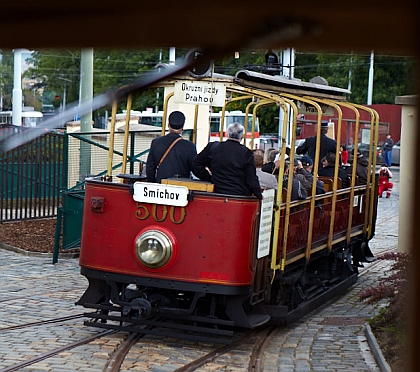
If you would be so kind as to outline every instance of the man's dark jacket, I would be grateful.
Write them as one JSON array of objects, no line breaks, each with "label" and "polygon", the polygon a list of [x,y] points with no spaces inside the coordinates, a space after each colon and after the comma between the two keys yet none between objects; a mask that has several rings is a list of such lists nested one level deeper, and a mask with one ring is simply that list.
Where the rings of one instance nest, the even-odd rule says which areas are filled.
[{"label": "man's dark jacket", "polygon": [[152,141],[146,165],[147,181],[160,183],[161,179],[165,179],[173,177],[177,175],[182,178],[190,178],[192,169],[192,159],[195,157],[197,153],[195,145],[191,142],[184,139],[175,144],[159,167],[156,175],[156,169],[163,155],[173,142],[181,136],[175,133],[170,133],[164,136],[156,138]]},{"label": "man's dark jacket", "polygon": [[[357,158],[356,169],[356,174],[358,177],[358,184],[361,185],[365,185],[367,184],[368,170],[368,160],[363,156]],[[346,169],[347,173],[351,176],[352,174],[352,169],[353,165]]]},{"label": "man's dark jacket", "polygon": [[[314,136],[312,137],[308,137],[303,144],[297,147],[296,152],[298,154],[304,155],[307,154],[315,162],[316,138],[318,137]],[[329,152],[335,153],[337,144],[336,141],[328,137],[324,134],[321,134],[320,145],[320,155],[319,160],[325,157]],[[319,169],[323,168],[322,167],[321,161],[319,161]]]},{"label": "man's dark jacket", "polygon": [[[335,165],[330,165],[330,164],[325,167],[319,170],[318,175],[320,176],[331,177],[331,179],[334,179]],[[342,181],[342,188],[345,188],[349,186],[348,181],[348,175],[347,173],[344,169],[340,168],[338,170],[338,176]]]},{"label": "man's dark jacket", "polygon": [[[228,139],[226,142],[210,142],[193,160],[193,173],[202,180],[211,181],[215,186],[215,192],[225,194],[249,196],[254,195],[261,199],[262,198],[261,189],[256,172],[253,152],[246,147],[242,145],[237,141]],[[211,176],[206,169],[206,167],[211,171]]]}]

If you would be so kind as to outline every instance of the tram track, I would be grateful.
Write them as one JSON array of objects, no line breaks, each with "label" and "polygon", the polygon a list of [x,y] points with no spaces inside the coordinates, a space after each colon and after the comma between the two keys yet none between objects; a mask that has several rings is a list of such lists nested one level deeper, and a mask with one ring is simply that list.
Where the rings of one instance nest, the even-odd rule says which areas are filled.
[{"label": "tram track", "polygon": [[80,314],[72,315],[71,316],[61,317],[45,320],[17,325],[6,327],[0,328],[0,332],[2,332],[20,329],[32,327],[39,326],[56,323],[63,322],[67,321],[84,317],[83,313]]},{"label": "tram track", "polygon": [[[27,301],[39,297],[47,297],[55,294],[57,292],[46,292],[48,293],[42,292],[35,292],[28,296],[28,295],[23,296],[9,297],[4,299],[0,299],[0,303],[13,301],[17,300],[21,300],[23,299]],[[78,290],[82,291],[86,289],[86,288],[81,286],[79,287],[74,287],[70,289],[60,290],[60,293],[67,293],[72,292]]]},{"label": "tram track", "polygon": [[52,357],[60,353],[70,350],[74,348],[82,345],[87,344],[100,338],[118,332],[114,330],[109,330],[99,334],[89,337],[83,339],[66,345],[62,347],[55,349],[40,355],[29,359],[24,361],[2,369],[2,372],[10,372],[19,370],[19,369],[27,367]]},{"label": "tram track", "polygon": [[253,346],[249,359],[248,370],[250,372],[257,372],[261,371],[262,363],[261,363],[264,352],[270,340],[273,333],[278,327],[268,326],[260,329],[249,332],[235,341],[230,345],[223,346],[199,358],[194,361],[183,366],[175,370],[175,372],[192,372],[199,368],[204,367],[209,363],[213,363],[223,356],[232,351],[237,350],[246,345],[252,344]]}]

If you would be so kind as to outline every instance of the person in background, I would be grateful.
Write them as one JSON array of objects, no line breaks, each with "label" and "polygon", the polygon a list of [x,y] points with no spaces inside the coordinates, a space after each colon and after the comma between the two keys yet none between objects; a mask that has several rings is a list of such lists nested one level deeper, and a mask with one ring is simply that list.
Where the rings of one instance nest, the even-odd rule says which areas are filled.
[{"label": "person in background", "polygon": [[185,121],[185,117],[183,113],[179,111],[174,111],[169,115],[168,122],[169,132],[167,135],[153,139],[150,149],[146,164],[147,181],[160,183],[162,179],[167,179],[177,176],[183,178],[190,178],[192,169],[192,160],[197,153],[195,144],[187,140],[181,138]]},{"label": "person in background", "polygon": [[386,139],[383,146],[384,154],[384,159],[387,166],[388,167],[392,166],[391,165],[392,153],[392,149],[394,145],[394,143],[391,137],[391,134],[388,133],[386,137]]},{"label": "person in background", "polygon": [[254,150],[254,160],[256,168],[256,174],[259,180],[260,186],[262,190],[271,189],[276,189],[277,191],[278,186],[278,182],[276,177],[273,175],[262,171],[261,168],[263,165],[263,156],[258,150]]},{"label": "person in background", "polygon": [[[337,144],[335,140],[327,137],[328,129],[328,121],[322,121],[321,126],[320,150],[319,155],[319,159],[323,159],[328,153],[335,153],[336,151]],[[317,136],[307,137],[303,144],[297,147],[296,152],[298,154],[304,155],[308,155],[311,159],[315,159],[316,145]],[[321,160],[319,163],[319,169],[323,168],[322,167]]]},{"label": "person in background", "polygon": [[341,161],[342,166],[347,166],[348,164],[348,160],[349,156],[348,152],[346,148],[346,145],[342,144],[340,147],[340,151]]},{"label": "person in background", "polygon": [[212,182],[215,186],[215,193],[249,196],[255,195],[262,200],[261,188],[257,177],[253,151],[241,144],[244,132],[244,127],[240,124],[236,122],[229,125],[227,129],[228,135],[228,139],[223,142],[210,142],[193,160],[193,173],[199,178],[203,180]]},{"label": "person in background", "polygon": [[[335,170],[336,153],[329,152],[321,161],[323,168],[319,170],[318,175],[327,177],[334,178]],[[348,186],[348,177],[347,172],[343,169],[339,167],[338,170],[338,177],[341,179],[342,183],[342,187],[340,188],[347,188]]]},{"label": "person in background", "polygon": [[386,163],[384,163],[379,170],[379,184],[378,193],[380,198],[382,198],[383,193],[386,192],[386,198],[388,198],[391,196],[391,192],[393,187],[393,183],[388,180],[393,177],[392,173],[388,168]]}]

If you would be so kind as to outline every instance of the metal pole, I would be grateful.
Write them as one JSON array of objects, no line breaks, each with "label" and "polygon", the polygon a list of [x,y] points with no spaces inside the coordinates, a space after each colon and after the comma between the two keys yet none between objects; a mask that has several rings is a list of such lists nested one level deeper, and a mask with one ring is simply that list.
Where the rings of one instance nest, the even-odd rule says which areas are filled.
[{"label": "metal pole", "polygon": [[175,63],[175,47],[171,47],[169,50],[169,63],[170,65],[174,65]]},{"label": "metal pole", "polygon": [[12,121],[13,125],[22,126],[22,91],[21,87],[22,85],[21,81],[22,67],[22,59],[21,57],[22,53],[22,49],[15,49],[14,52],[14,85],[13,94],[12,117]]},{"label": "metal pole", "polygon": [[[158,113],[159,109],[159,88],[156,88],[156,99],[155,112]],[[162,57],[162,49],[161,47],[159,54],[159,63],[161,63]]]},{"label": "metal pole", "polygon": [[370,64],[369,75],[368,88],[367,105],[371,105],[372,104],[373,86],[374,65],[374,53],[372,50],[370,57]]},{"label": "metal pole", "polygon": [[[86,101],[92,100],[93,96],[93,49],[89,48],[90,49],[82,49],[81,55],[81,59],[80,98],[79,102],[82,103]],[[91,172],[91,149],[90,144],[82,141],[80,144],[80,170],[79,177],[82,182]],[[91,112],[81,117],[81,124],[80,131],[86,133],[92,131],[92,112]]]}]

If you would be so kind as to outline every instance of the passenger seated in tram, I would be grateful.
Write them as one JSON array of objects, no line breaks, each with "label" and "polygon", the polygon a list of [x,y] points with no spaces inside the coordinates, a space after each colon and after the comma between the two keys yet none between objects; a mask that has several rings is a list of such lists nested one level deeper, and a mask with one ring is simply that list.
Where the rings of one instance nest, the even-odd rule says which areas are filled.
[{"label": "passenger seated in tram", "polygon": [[346,171],[349,176],[353,175],[352,174],[352,170],[355,163],[356,165],[356,175],[358,178],[358,184],[361,185],[366,185],[367,183],[368,171],[368,161],[360,151],[358,151],[356,160],[351,160],[351,166],[346,168]]},{"label": "passenger seated in tram", "polygon": [[260,186],[262,190],[272,189],[276,189],[277,191],[278,186],[278,182],[276,177],[273,175],[262,171],[261,169],[263,165],[263,155],[261,155],[261,151],[257,150],[254,150],[254,160],[256,168],[256,173],[259,180]]},{"label": "passenger seated in tram", "polygon": [[232,123],[227,127],[228,139],[223,142],[211,142],[192,160],[193,169],[193,173],[202,180],[209,181],[215,185],[215,192],[225,194],[250,196],[254,195],[262,200],[262,194],[256,171],[253,152],[245,146],[241,144],[244,132],[244,127],[238,123]]},{"label": "passenger seated in tram", "polygon": [[[306,190],[310,190],[312,188],[313,178],[313,173],[312,175],[313,167],[313,163],[312,159],[308,156],[304,155],[300,160],[301,166],[298,166],[296,170],[297,175],[303,175],[303,177],[307,180],[308,180],[310,185],[307,188],[306,185],[308,184],[304,184]],[[316,187],[316,194],[325,194],[324,184],[321,180],[317,180]]]},{"label": "passenger seated in tram", "polygon": [[[321,161],[323,167],[319,170],[318,175],[321,176],[329,177],[332,179],[334,178],[335,170],[336,153],[329,152]],[[338,169],[338,176],[341,180],[341,188],[346,188],[349,186],[348,181],[348,176],[346,171],[340,167]]]},{"label": "passenger seated in tram", "polygon": [[[298,180],[294,177],[293,176],[292,185],[291,201],[306,199],[307,198],[307,194],[305,189],[299,180]],[[284,168],[284,176],[283,187],[286,188],[288,187],[288,181],[290,169],[290,162],[286,160]],[[297,167],[298,163],[297,162],[299,161],[295,160],[295,166]]]},{"label": "passenger seated in tram", "polygon": [[273,147],[269,147],[265,150],[264,154],[264,158],[263,163],[264,165],[270,161],[269,158],[270,153],[273,151],[275,151],[275,148]]},{"label": "passenger seated in tram", "polygon": [[278,163],[276,168],[275,160],[276,156],[279,152],[278,150],[273,149],[269,152],[268,157],[268,162],[264,163],[262,167],[262,171],[267,173],[274,174],[275,174],[275,172],[278,168]]}]

